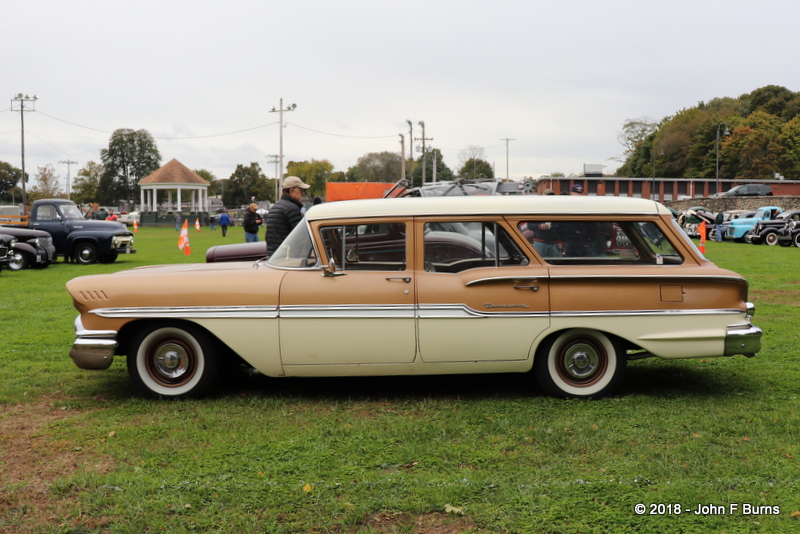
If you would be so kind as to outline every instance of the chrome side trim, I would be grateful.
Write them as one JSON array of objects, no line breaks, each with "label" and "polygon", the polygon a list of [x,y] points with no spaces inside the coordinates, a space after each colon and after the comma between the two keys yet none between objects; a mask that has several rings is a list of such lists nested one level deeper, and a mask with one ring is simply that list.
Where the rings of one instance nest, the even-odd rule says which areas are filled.
[{"label": "chrome side trim", "polygon": [[589,311],[558,311],[550,313],[554,317],[615,317],[638,316],[672,316],[715,315],[734,315],[741,314],[743,310],[735,309],[698,309],[694,310],[611,310]]},{"label": "chrome side trim", "polygon": [[464,304],[424,304],[419,306],[419,318],[426,319],[449,318],[475,318],[498,317],[508,318],[511,317],[545,317],[549,316],[549,311],[538,311],[522,312],[518,311],[504,312],[492,311],[494,312],[485,312],[474,309]]},{"label": "chrome side trim", "polygon": [[415,305],[407,305],[293,305],[280,307],[279,317],[284,318],[406,318],[413,319],[415,315]]},{"label": "chrome side trim", "polygon": [[729,276],[689,275],[671,274],[655,274],[651,275],[647,274],[627,275],[605,274],[597,274],[591,275],[577,274],[573,275],[569,274],[556,274],[547,277],[552,280],[595,279],[623,279],[628,280],[641,278],[642,279],[654,279],[677,280],[681,279],[692,280],[696,279],[705,281],[714,280],[737,281],[746,281],[743,277]]},{"label": "chrome side trim", "polygon": [[468,287],[479,284],[484,283],[492,282],[515,281],[528,281],[532,282],[537,281],[541,278],[548,278],[545,276],[500,276],[496,277],[490,277],[473,280],[466,283],[465,286]]},{"label": "chrome side trim", "polygon": [[106,318],[185,318],[189,319],[210,318],[278,318],[278,306],[225,306],[215,307],[197,306],[195,307],[141,307],[119,308],[98,308],[88,312]]}]

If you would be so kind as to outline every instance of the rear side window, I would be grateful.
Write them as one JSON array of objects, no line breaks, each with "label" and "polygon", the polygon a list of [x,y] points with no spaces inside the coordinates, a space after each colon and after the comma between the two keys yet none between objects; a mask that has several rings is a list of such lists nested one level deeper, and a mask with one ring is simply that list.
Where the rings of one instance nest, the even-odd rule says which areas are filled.
[{"label": "rear side window", "polygon": [[582,219],[553,221],[541,220],[532,220],[519,223],[519,230],[532,245],[534,249],[546,262],[553,264],[679,264],[684,261],[667,237],[654,222],[646,221],[640,222],[624,221],[616,222]]},{"label": "rear side window", "polygon": [[497,267],[528,264],[528,259],[501,226],[493,222],[470,222],[448,221],[426,223],[424,229],[424,241],[425,269],[430,272],[443,272],[454,273],[469,269],[483,267]]}]

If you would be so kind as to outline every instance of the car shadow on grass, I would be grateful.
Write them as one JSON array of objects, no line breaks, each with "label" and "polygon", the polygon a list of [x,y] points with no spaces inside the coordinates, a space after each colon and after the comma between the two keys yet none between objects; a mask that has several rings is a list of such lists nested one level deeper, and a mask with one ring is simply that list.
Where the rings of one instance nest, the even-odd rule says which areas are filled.
[{"label": "car shadow on grass", "polygon": [[[371,401],[425,399],[446,400],[526,399],[546,398],[533,373],[355,377],[274,378],[247,371],[244,366],[230,372],[208,397],[212,399],[241,396],[268,398],[293,398],[317,401],[325,400],[336,401],[356,400]],[[658,398],[714,397],[734,394],[747,395],[763,393],[763,384],[737,365],[727,365],[725,359],[669,361],[649,359],[629,363],[624,380],[612,398],[639,396]],[[122,400],[142,397],[124,372],[95,375],[91,390]]]}]

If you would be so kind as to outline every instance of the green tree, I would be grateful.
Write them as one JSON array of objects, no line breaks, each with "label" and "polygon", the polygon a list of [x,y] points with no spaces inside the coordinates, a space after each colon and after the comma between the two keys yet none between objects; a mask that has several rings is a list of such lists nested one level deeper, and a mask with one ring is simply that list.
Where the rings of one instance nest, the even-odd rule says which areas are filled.
[{"label": "green tree", "polygon": [[212,172],[205,169],[196,169],[192,172],[194,172],[203,179],[210,184],[208,191],[208,196],[215,196],[221,193],[222,188],[221,185],[216,177]]},{"label": "green tree", "polygon": [[459,174],[462,178],[469,179],[494,179],[494,170],[488,162],[478,158],[471,158],[464,163],[459,172]]},{"label": "green tree", "polygon": [[310,162],[306,161],[297,162],[291,161],[287,163],[287,175],[297,176],[311,187],[305,192],[309,197],[320,196],[325,196],[326,184],[333,177],[333,164],[327,160],[316,160],[312,159]]},{"label": "green tree", "polygon": [[253,201],[262,201],[266,200],[271,202],[275,201],[275,189],[274,180],[268,180],[262,170],[258,162],[251,162],[249,166],[239,164],[224,185],[223,204],[227,206],[236,206],[249,204]]},{"label": "green tree", "polygon": [[78,171],[72,187],[72,200],[79,204],[87,204],[97,202],[97,193],[100,186],[100,180],[104,173],[104,169],[103,165],[90,160]]},{"label": "green tree", "polygon": [[[435,176],[437,181],[446,181],[453,180],[453,174],[449,167],[445,164],[440,150],[435,148],[427,150],[424,157],[426,177],[426,182],[430,183],[434,177],[434,163],[435,161],[436,172]],[[416,165],[412,174],[414,186],[422,186],[422,180],[423,162],[421,158]]]},{"label": "green tree", "polygon": [[161,155],[153,138],[147,130],[118,129],[112,133],[108,148],[101,150],[101,159],[105,169],[100,181],[97,197],[100,204],[114,204],[121,200],[135,201],[139,194],[139,187],[138,182],[151,174],[160,167]]},{"label": "green tree", "polygon": [[371,152],[357,159],[356,171],[360,181],[375,182],[395,182],[401,178],[402,162],[402,157],[398,153],[387,151],[381,152]]},{"label": "green tree", "polygon": [[22,175],[21,169],[17,168],[6,162],[0,160],[0,198],[11,200],[12,196],[11,192],[16,188]]}]

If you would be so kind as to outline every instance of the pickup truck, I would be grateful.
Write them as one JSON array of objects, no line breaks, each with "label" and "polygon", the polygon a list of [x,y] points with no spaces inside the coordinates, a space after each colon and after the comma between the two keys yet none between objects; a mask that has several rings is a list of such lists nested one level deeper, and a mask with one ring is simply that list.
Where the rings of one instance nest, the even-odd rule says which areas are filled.
[{"label": "pickup truck", "polygon": [[88,265],[96,262],[111,263],[115,261],[120,253],[135,253],[133,246],[133,235],[122,222],[86,220],[78,207],[72,201],[64,199],[39,199],[33,204],[27,226],[32,229],[44,230],[52,236],[57,255],[64,256],[67,261],[74,259],[77,263]]},{"label": "pickup truck", "polygon": [[753,217],[739,218],[731,221],[727,228],[725,238],[742,242],[745,241],[745,236],[761,221],[770,221],[776,219],[779,214],[783,212],[782,208],[775,206],[766,206],[758,208]]}]

